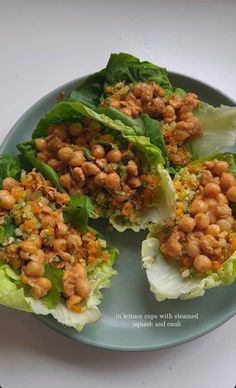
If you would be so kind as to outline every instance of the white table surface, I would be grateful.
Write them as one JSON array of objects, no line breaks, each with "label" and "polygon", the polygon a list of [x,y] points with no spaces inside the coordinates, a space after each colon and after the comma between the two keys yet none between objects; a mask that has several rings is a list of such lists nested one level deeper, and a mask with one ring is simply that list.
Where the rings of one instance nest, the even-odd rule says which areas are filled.
[{"label": "white table surface", "polygon": [[[172,70],[196,77],[217,87],[235,99],[236,95],[236,2],[232,0],[205,0],[157,1],[153,0],[137,1],[121,0],[116,2],[105,0],[96,1],[36,0],[0,0],[0,140],[1,142],[16,120],[38,99],[57,86],[77,77],[100,69],[106,62],[111,52],[125,51],[167,67]],[[0,384],[1,388],[82,387],[135,387],[232,388],[236,385],[236,317],[214,331],[194,341],[177,347],[156,351],[140,353],[122,353],[95,349],[72,341],[57,334],[29,315],[0,307]]]}]

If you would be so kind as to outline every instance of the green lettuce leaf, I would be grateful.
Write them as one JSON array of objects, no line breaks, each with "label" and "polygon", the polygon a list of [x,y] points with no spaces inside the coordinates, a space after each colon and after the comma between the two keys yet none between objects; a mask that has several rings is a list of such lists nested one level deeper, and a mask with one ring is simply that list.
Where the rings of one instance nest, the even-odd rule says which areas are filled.
[{"label": "green lettuce leaf", "polygon": [[20,286],[20,277],[9,265],[4,263],[0,261],[0,305],[2,305],[13,308],[16,308],[23,311],[32,312],[30,305],[26,300],[24,294],[24,290],[23,286],[24,285]]},{"label": "green lettuce leaf", "polygon": [[201,101],[198,107],[194,112],[194,115],[199,119],[203,126],[204,131],[202,136],[189,142],[189,150],[194,160],[205,157],[214,153],[218,152],[224,148],[234,146],[236,143],[236,107],[230,107],[226,106],[214,107]]},{"label": "green lettuce leaf", "polygon": [[65,192],[64,188],[61,186],[58,175],[55,171],[54,169],[53,169],[48,165],[35,157],[36,155],[36,150],[34,146],[33,141],[28,141],[17,145],[18,150],[19,150],[25,159],[29,164],[32,167],[37,169],[46,179],[50,180],[54,187],[55,187],[61,192]]},{"label": "green lettuce leaf", "polygon": [[153,119],[146,114],[143,114],[135,119],[131,118],[120,111],[116,109],[112,108],[101,108],[96,110],[98,111],[96,112],[103,113],[108,116],[114,120],[118,120],[123,122],[127,126],[134,129],[137,136],[144,136],[148,138],[153,145],[157,146],[161,150],[164,161],[168,166],[168,155],[167,150],[162,132],[161,122]]},{"label": "green lettuce leaf", "polygon": [[44,298],[42,298],[42,303],[50,310],[54,308],[59,304],[61,297],[60,295],[62,291],[62,269],[53,267],[50,264],[46,263],[45,266],[45,277],[49,279],[51,281],[52,287]]},{"label": "green lettuce leaf", "polygon": [[0,188],[2,188],[2,183],[3,179],[7,177],[11,177],[17,180],[19,180],[21,173],[21,165],[20,161],[18,157],[13,155],[6,154],[4,155],[0,155]]},{"label": "green lettuce leaf", "polygon": [[173,90],[172,86],[169,80],[167,70],[151,63],[146,61],[142,62],[137,58],[129,54],[123,53],[117,54],[111,54],[110,58],[106,67],[105,76],[106,79],[105,86],[113,85],[124,80],[126,84],[130,84],[140,82],[148,82],[154,81],[159,84],[162,88],[171,93]]},{"label": "green lettuce leaf", "polygon": [[70,96],[69,100],[77,102],[80,102],[90,107],[95,107],[99,106],[100,100],[100,98],[103,93],[105,78],[105,69],[93,74],[85,79],[75,90],[73,90]]},{"label": "green lettuce leaf", "polygon": [[94,207],[89,197],[85,195],[73,196],[72,195],[69,203],[63,210],[64,222],[69,223],[73,226],[78,228],[81,232],[86,232],[88,227],[88,220],[92,215],[92,214]]}]

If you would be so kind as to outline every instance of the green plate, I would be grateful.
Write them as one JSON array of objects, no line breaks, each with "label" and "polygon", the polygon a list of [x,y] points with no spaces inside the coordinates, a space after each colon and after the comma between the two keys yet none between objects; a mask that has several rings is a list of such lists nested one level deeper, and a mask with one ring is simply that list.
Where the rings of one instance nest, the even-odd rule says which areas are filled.
[{"label": "green plate", "polygon": [[[213,289],[206,292],[205,296],[186,301],[172,300],[158,303],[149,289],[149,285],[144,272],[141,268],[140,259],[141,244],[147,232],[135,233],[130,231],[123,233],[113,232],[105,235],[106,239],[119,248],[121,254],[116,266],[119,274],[113,278],[112,288],[104,291],[104,298],[100,307],[103,317],[95,324],[87,325],[81,333],[77,333],[74,329],[67,328],[56,322],[52,317],[37,317],[48,326],[64,335],[84,343],[98,347],[119,350],[148,350],[162,348],[186,342],[204,334],[215,328],[234,315],[236,311],[236,282],[231,286]],[[52,108],[56,101],[56,97],[62,89],[68,93],[84,78],[80,78],[66,84],[51,92],[36,103],[17,121],[0,148],[0,153],[16,153],[16,144],[31,137],[32,130],[42,115]],[[177,86],[197,93],[200,99],[204,100],[214,105],[224,104],[233,106],[234,102],[228,97],[216,89],[195,79],[175,73],[170,73],[171,80]],[[97,226],[101,231],[105,230],[105,224],[101,222]]]}]

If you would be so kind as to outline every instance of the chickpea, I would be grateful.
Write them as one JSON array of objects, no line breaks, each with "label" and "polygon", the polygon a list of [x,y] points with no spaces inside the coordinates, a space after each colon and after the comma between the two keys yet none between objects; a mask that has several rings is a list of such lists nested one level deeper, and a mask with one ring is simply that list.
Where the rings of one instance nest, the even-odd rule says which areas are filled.
[{"label": "chickpea", "polygon": [[226,219],[219,219],[217,222],[218,227],[219,225],[220,231],[224,231],[228,232],[230,231],[232,226],[231,226],[230,222]]},{"label": "chickpea", "polygon": [[94,179],[94,183],[99,186],[103,186],[105,182],[105,180],[107,176],[108,175],[104,172],[100,172],[100,173],[96,175]]},{"label": "chickpea", "polygon": [[54,252],[55,251],[66,251],[67,246],[67,242],[66,239],[62,238],[58,238],[60,239],[55,239],[53,245]]},{"label": "chickpea", "polygon": [[58,222],[56,226],[56,235],[57,239],[59,237],[65,236],[67,234],[68,230],[68,228],[66,224],[62,222]]},{"label": "chickpea", "polygon": [[62,186],[66,188],[70,189],[72,182],[72,181],[71,177],[69,173],[67,173],[65,174],[60,176],[60,179],[59,179]]},{"label": "chickpea", "polygon": [[172,95],[169,99],[169,101],[168,101],[171,106],[175,109],[179,109],[181,107],[182,103],[182,98],[180,96],[176,95]]},{"label": "chickpea", "polygon": [[225,190],[228,190],[232,186],[236,185],[236,181],[233,175],[229,173],[225,172],[221,175],[220,182],[221,187]]},{"label": "chickpea", "polygon": [[204,273],[211,270],[212,266],[211,260],[206,256],[204,255],[199,255],[194,259],[193,263],[194,267],[200,272]]},{"label": "chickpea", "polygon": [[210,210],[215,208],[217,206],[217,202],[216,199],[212,198],[208,198],[204,199],[204,201],[207,205]]},{"label": "chickpea", "polygon": [[166,244],[165,247],[166,254],[171,257],[176,257],[181,256],[182,252],[182,246],[180,242],[178,240],[174,239],[169,239]]},{"label": "chickpea", "polygon": [[217,224],[212,224],[207,227],[207,231],[206,232],[214,237],[217,237],[219,234],[221,230],[219,225]]},{"label": "chickpea", "polygon": [[75,283],[75,288],[76,294],[80,296],[84,299],[88,297],[90,293],[91,289],[88,281],[85,277],[84,279],[78,278]]},{"label": "chickpea", "polygon": [[175,130],[174,135],[175,141],[176,139],[177,144],[182,144],[190,135],[187,131],[179,130]]},{"label": "chickpea", "polygon": [[164,118],[169,118],[174,116],[175,114],[175,109],[170,105],[168,105],[164,108],[163,113]]},{"label": "chickpea", "polygon": [[196,240],[191,240],[193,241],[189,241],[186,247],[186,251],[189,256],[193,258],[200,254],[200,250],[198,241]]},{"label": "chickpea", "polygon": [[113,173],[108,174],[105,179],[105,186],[109,189],[114,190],[118,190],[120,186],[120,177],[117,173],[113,172]]},{"label": "chickpea", "polygon": [[86,269],[84,266],[79,263],[78,263],[74,266],[73,267],[74,272],[75,270],[74,275],[77,279],[78,277],[83,278],[87,278],[87,274]]},{"label": "chickpea", "polygon": [[227,190],[226,195],[227,199],[231,202],[236,203],[236,186],[233,186],[231,187]]},{"label": "chickpea", "polygon": [[14,206],[16,202],[14,197],[5,190],[0,190],[0,208],[4,209],[5,210],[11,210]]},{"label": "chickpea", "polygon": [[30,261],[25,267],[24,271],[27,276],[34,277],[42,277],[44,274],[44,266],[40,263],[38,263],[34,261]]},{"label": "chickpea", "polygon": [[77,313],[81,312],[81,308],[80,303],[82,300],[82,298],[80,296],[76,295],[72,295],[66,300],[66,304],[69,310],[70,310]]},{"label": "chickpea", "polygon": [[45,252],[41,249],[37,249],[30,257],[33,262],[40,263],[42,264],[45,260]]},{"label": "chickpea", "polygon": [[200,230],[206,229],[209,226],[210,220],[208,215],[203,213],[200,213],[196,214],[194,218],[195,218],[196,224],[196,228]]},{"label": "chickpea", "polygon": [[37,247],[33,242],[34,241],[26,240],[24,241],[22,241],[19,245],[20,249],[25,252],[31,254],[35,253],[38,248]]},{"label": "chickpea", "polygon": [[214,213],[217,218],[224,218],[228,216],[231,216],[232,215],[232,211],[230,207],[227,204],[221,203],[215,208]]},{"label": "chickpea", "polygon": [[142,182],[140,178],[139,177],[131,176],[132,177],[128,177],[127,182],[131,189],[135,189],[141,186],[142,184]]},{"label": "chickpea", "polygon": [[76,136],[76,137],[80,135],[83,129],[82,124],[78,122],[79,123],[73,123],[69,124],[69,132],[72,136]]},{"label": "chickpea", "polygon": [[207,183],[204,188],[204,194],[208,197],[216,197],[221,191],[220,186],[218,184],[211,182],[209,183]]},{"label": "chickpea", "polygon": [[215,224],[217,221],[217,219],[214,213],[214,209],[213,208],[206,212],[206,214],[207,214],[209,218],[210,224]]},{"label": "chickpea", "polygon": [[100,159],[105,157],[105,151],[103,146],[99,144],[96,144],[92,146],[92,151],[91,149],[92,154],[96,159]]},{"label": "chickpea", "polygon": [[213,176],[211,172],[212,171],[207,170],[203,170],[201,174],[201,181],[202,185],[204,185],[205,187],[205,185],[213,180]]},{"label": "chickpea", "polygon": [[69,249],[77,249],[82,246],[82,242],[81,237],[77,234],[70,234],[67,238],[67,245]]},{"label": "chickpea", "polygon": [[13,178],[12,177],[8,177],[4,179],[3,178],[2,185],[3,189],[7,191],[9,191],[13,188],[17,186],[18,186],[19,183]]},{"label": "chickpea", "polygon": [[48,279],[44,277],[40,277],[37,282],[32,289],[32,294],[34,298],[39,299],[46,295],[51,287],[51,281]]},{"label": "chickpea", "polygon": [[213,248],[217,247],[217,242],[213,236],[209,234],[205,234],[207,235],[203,235],[200,240],[200,247],[204,253],[209,254],[213,254]]},{"label": "chickpea", "polygon": [[136,163],[132,160],[131,160],[127,162],[129,163],[128,164],[126,168],[128,173],[131,175],[136,176],[138,176],[138,168]]},{"label": "chickpea", "polygon": [[58,154],[58,158],[63,161],[70,161],[73,155],[73,149],[70,147],[66,146],[59,149]]},{"label": "chickpea", "polygon": [[108,162],[115,163],[119,163],[121,161],[122,157],[122,153],[117,149],[113,149],[111,150],[106,154],[106,158]]},{"label": "chickpea", "polygon": [[75,176],[76,181],[80,182],[84,182],[85,180],[85,176],[83,171],[81,167],[75,167],[73,170],[74,178]]},{"label": "chickpea", "polygon": [[213,169],[213,173],[218,176],[221,176],[224,172],[228,171],[229,168],[229,164],[227,162],[223,161],[215,161]]},{"label": "chickpea", "polygon": [[37,150],[41,152],[47,149],[47,143],[45,139],[43,138],[38,138],[36,139],[35,139],[34,143]]},{"label": "chickpea", "polygon": [[86,160],[82,151],[75,151],[72,155],[72,157],[70,161],[70,164],[74,167],[80,167],[85,161]]},{"label": "chickpea", "polygon": [[204,213],[207,211],[208,207],[208,205],[203,200],[199,199],[196,199],[192,202],[191,207],[191,214]]},{"label": "chickpea", "polygon": [[60,250],[57,254],[63,261],[68,262],[73,262],[73,256],[67,252],[61,251]]},{"label": "chickpea", "polygon": [[92,162],[87,162],[89,161],[82,163],[82,169],[84,173],[86,176],[90,176],[97,175],[100,171],[99,167],[95,164]]},{"label": "chickpea", "polygon": [[222,193],[219,193],[216,198],[217,202],[229,204],[228,203],[227,197]]},{"label": "chickpea", "polygon": [[206,161],[204,164],[205,167],[209,170],[213,170],[214,166],[214,162],[212,161]]},{"label": "chickpea", "polygon": [[184,215],[179,222],[179,226],[183,232],[187,233],[192,232],[196,224],[196,220],[193,218],[187,215]]}]

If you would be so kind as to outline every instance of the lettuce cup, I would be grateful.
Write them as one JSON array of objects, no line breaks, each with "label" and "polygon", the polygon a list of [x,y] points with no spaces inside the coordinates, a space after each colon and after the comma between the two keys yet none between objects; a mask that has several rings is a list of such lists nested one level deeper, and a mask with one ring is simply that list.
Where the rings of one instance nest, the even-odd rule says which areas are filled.
[{"label": "lettuce cup", "polygon": [[166,69],[146,61],[142,62],[137,58],[125,53],[112,54],[105,69],[87,78],[84,83],[73,91],[70,98],[75,101],[80,101],[90,106],[99,106],[105,109],[106,114],[114,117],[116,113],[126,123],[129,117],[129,125],[134,127],[140,134],[139,119],[146,116],[150,118],[146,128],[142,128],[141,133],[150,138],[151,142],[161,148],[164,156],[166,156],[170,164],[177,167],[185,166],[191,161],[210,155],[235,144],[236,140],[236,108],[223,106],[215,108],[199,100],[197,95],[194,91],[186,92],[182,89],[174,87],[171,83]]},{"label": "lettuce cup", "polygon": [[[0,199],[0,304],[25,311],[46,315],[50,314],[59,322],[65,325],[73,327],[79,331],[83,328],[85,324],[94,322],[100,318],[101,314],[97,306],[101,301],[102,297],[101,289],[110,287],[110,279],[116,272],[113,267],[115,261],[118,255],[118,250],[108,245],[104,239],[93,229],[88,227],[87,220],[91,206],[89,199],[84,196],[70,198],[66,193],[61,193],[51,185],[51,183],[35,170],[28,173],[19,171],[15,174],[19,167],[18,160],[10,156],[3,156],[0,161],[1,167],[4,159],[11,160],[11,169],[7,171],[1,182]],[[9,172],[13,175],[8,177]]]},{"label": "lettuce cup", "polygon": [[186,299],[204,295],[206,289],[232,283],[236,275],[236,224],[235,220],[236,188],[236,174],[235,155],[228,153],[215,155],[215,157],[197,161],[180,170],[176,175],[173,182],[176,190],[176,207],[174,223],[161,229],[153,225],[147,238],[143,243],[142,250],[142,262],[147,274],[151,290],[159,302],[165,299]]},{"label": "lettuce cup", "polygon": [[147,137],[141,136],[136,136],[134,129],[127,126],[119,120],[114,120],[103,114],[98,113],[86,107],[79,103],[61,102],[41,120],[33,134],[33,142],[24,144],[18,147],[26,158],[31,154],[38,162],[46,164],[58,175],[61,187],[71,195],[87,194],[94,204],[94,217],[101,217],[108,218],[113,226],[119,231],[130,228],[136,231],[146,227],[151,222],[164,223],[171,217],[174,200],[174,192],[172,182],[167,172],[163,166],[164,161],[160,149],[151,143]]}]

